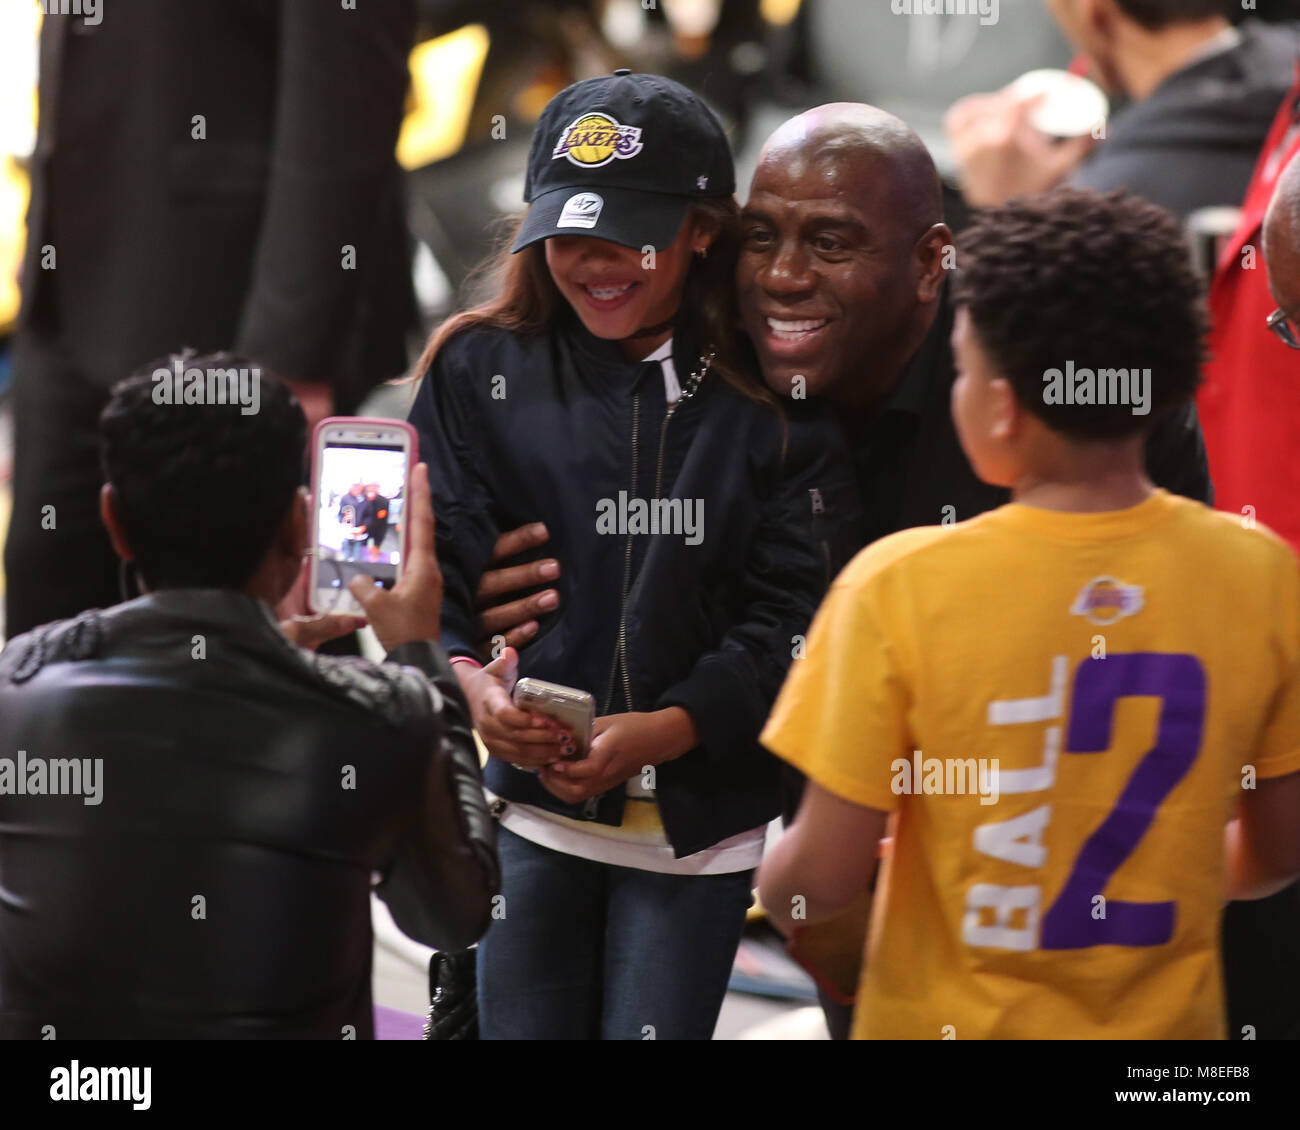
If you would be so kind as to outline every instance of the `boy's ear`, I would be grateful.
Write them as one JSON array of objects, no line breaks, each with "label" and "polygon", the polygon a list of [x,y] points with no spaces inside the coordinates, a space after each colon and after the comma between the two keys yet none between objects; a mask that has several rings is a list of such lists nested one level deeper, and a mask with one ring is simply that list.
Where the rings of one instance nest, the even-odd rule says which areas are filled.
[{"label": "boy's ear", "polygon": [[1022,430],[1024,410],[1017,399],[1011,382],[1005,378],[1000,377],[990,381],[989,390],[991,400],[990,427],[990,435],[1000,443],[1008,443],[1014,440]]}]

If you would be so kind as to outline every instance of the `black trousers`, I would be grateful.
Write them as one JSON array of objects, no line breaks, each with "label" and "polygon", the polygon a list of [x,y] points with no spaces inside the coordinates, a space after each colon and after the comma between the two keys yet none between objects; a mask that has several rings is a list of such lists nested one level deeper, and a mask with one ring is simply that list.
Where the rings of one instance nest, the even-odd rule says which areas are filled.
[{"label": "black trousers", "polygon": [[120,599],[119,563],[98,515],[101,476],[97,418],[108,397],[108,386],[95,384],[74,364],[53,333],[40,327],[23,327],[15,338],[13,391],[14,413],[14,459],[13,508],[4,552],[5,584],[5,636],[10,639],[43,623],[76,615],[85,609],[116,604]]}]

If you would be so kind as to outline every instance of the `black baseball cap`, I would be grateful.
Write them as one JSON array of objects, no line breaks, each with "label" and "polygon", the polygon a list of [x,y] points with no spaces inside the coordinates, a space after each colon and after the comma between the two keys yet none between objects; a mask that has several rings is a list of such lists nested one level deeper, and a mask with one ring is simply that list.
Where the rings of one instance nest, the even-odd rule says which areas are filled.
[{"label": "black baseball cap", "polygon": [[715,114],[690,90],[671,79],[622,69],[609,76],[580,81],[555,96],[545,108],[533,137],[524,196],[531,206],[511,251],[517,252],[538,241],[557,235],[585,235],[640,249],[649,245],[660,251],[676,238],[692,200],[731,196],[735,190],[734,164],[727,138]]}]

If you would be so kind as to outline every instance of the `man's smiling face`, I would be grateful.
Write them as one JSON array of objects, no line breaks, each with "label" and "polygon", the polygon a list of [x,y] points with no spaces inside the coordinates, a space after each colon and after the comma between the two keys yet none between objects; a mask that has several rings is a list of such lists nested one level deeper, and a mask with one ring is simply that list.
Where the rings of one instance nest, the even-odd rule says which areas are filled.
[{"label": "man's smiling face", "polygon": [[851,403],[874,400],[888,390],[870,389],[872,360],[888,352],[911,325],[917,304],[918,265],[914,250],[922,233],[895,202],[897,193],[885,161],[869,150],[782,143],[780,130],[764,154],[743,213],[742,246],[736,275],[744,324],[756,348],[768,387],[780,395],[790,396],[802,377],[806,394]]}]

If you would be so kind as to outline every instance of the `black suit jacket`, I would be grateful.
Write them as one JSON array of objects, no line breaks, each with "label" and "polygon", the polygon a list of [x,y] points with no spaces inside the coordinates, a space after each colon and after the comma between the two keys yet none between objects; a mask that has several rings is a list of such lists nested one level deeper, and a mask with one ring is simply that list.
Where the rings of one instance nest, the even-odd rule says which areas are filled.
[{"label": "black suit jacket", "polygon": [[[407,58],[414,36],[414,0],[368,0],[351,11],[335,0],[126,0],[103,6],[97,26],[74,16],[46,16],[41,37],[40,125],[33,167],[22,320],[42,319],[58,328],[80,368],[97,384],[106,385],[162,354],[187,345],[202,350],[233,348],[294,379],[330,381],[347,408],[370,386],[405,369],[405,331],[414,318],[401,175],[393,155],[408,82]],[[54,248],[56,270],[41,269],[45,246]],[[348,246],[355,248],[355,269],[344,269]]]},{"label": "black suit jacket", "polygon": [[[383,665],[301,651],[282,636],[267,605],[235,591],[167,590],[19,635],[0,654],[0,1038],[38,1038],[52,1024],[57,1038],[346,1038],[372,1035],[370,894],[373,874],[399,928],[440,949],[467,947],[485,931],[498,885],[494,822],[487,809],[467,707],[445,654],[433,643],[406,643]],[[59,780],[83,791],[49,795],[57,759],[100,760],[99,771],[59,769]]]}]

